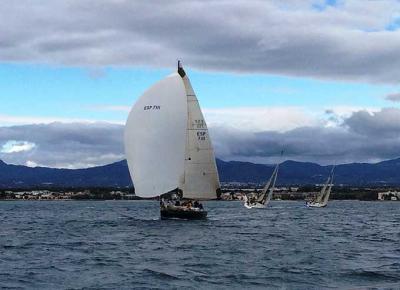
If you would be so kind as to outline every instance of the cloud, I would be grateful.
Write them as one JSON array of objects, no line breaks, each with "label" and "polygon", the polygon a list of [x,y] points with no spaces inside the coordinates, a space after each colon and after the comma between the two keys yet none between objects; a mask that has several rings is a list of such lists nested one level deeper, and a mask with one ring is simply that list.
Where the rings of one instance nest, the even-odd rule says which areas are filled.
[{"label": "cloud", "polygon": [[[373,111],[358,110],[346,115],[339,115],[334,108],[327,111],[328,121],[319,120],[299,122],[298,126],[288,125],[278,126],[274,123],[284,122],[285,116],[267,121],[260,127],[254,126],[243,127],[238,120],[243,117],[243,122],[252,123],[251,114],[231,116],[233,121],[229,121],[229,116],[234,110],[229,112],[228,116],[221,117],[228,122],[209,122],[210,133],[217,157],[227,160],[241,160],[265,163],[271,163],[281,161],[280,154],[281,149],[285,151],[284,158],[303,161],[310,161],[325,164],[349,162],[373,162],[400,156],[400,109],[389,108]],[[44,166],[74,168],[82,168],[91,166],[107,164],[124,158],[123,133],[123,125],[101,123],[53,123],[36,125],[24,125],[8,127],[0,127],[0,147],[8,143],[7,148],[23,148],[27,150],[16,150],[11,154],[1,149],[0,158],[6,162],[16,164],[25,164],[29,166]],[[29,144],[36,145],[29,151]],[[254,119],[262,118],[263,112]],[[332,116],[336,117],[334,121],[328,120]],[[239,126],[232,126],[236,121]],[[290,115],[292,107],[286,114]],[[24,140],[19,142],[11,140]]]},{"label": "cloud", "polygon": [[0,4],[0,14],[2,21],[0,29],[0,62],[31,62],[93,67],[95,77],[102,74],[95,68],[105,66],[128,66],[173,67],[177,58],[181,58],[188,66],[201,70],[224,71],[247,73],[261,73],[344,80],[393,83],[398,83],[400,31],[392,28],[400,12],[400,2],[393,0],[371,1],[342,1],[328,5],[323,1],[219,1],[161,1],[87,0],[51,1],[43,5],[31,0],[5,1]]},{"label": "cloud", "polygon": [[131,110],[131,106],[115,105],[94,105],[89,108],[90,110],[99,111],[106,111],[119,112],[123,112],[127,113]]},{"label": "cloud", "polygon": [[36,162],[29,160],[27,161],[26,161],[25,165],[29,167],[37,167],[38,165]]},{"label": "cloud", "polygon": [[87,167],[106,164],[120,160],[124,158],[124,153],[122,141],[123,135],[123,126],[104,123],[52,123],[50,124],[26,125],[6,127],[0,127],[0,144],[10,144],[11,140],[25,140],[23,145],[32,144],[36,144],[34,150],[21,150],[17,153],[11,154],[1,151],[0,158],[6,162],[16,164],[26,164],[30,166],[38,165],[54,167],[75,168]]},{"label": "cloud", "polygon": [[[0,114],[0,126],[20,125],[37,124],[47,124],[56,122],[65,123],[95,123],[100,121],[98,120],[94,120],[78,118],[69,118],[51,117],[29,116],[20,116],[12,115]],[[123,124],[123,122],[105,120],[102,122],[117,124]]]},{"label": "cloud", "polygon": [[400,93],[394,93],[386,95],[385,99],[393,102],[400,102]]},{"label": "cloud", "polygon": [[350,162],[371,162],[400,157],[400,109],[390,108],[385,108],[376,112],[360,111],[353,112],[350,116],[342,118],[329,126],[321,124],[314,126],[303,126],[282,132],[269,130],[261,132],[245,132],[225,127],[211,128],[211,132],[216,151],[219,157],[228,160],[243,160],[266,163],[283,161],[280,157],[280,151],[285,150],[285,159],[292,159],[302,161],[310,161],[324,164]]},{"label": "cloud", "polygon": [[369,136],[373,137],[377,139],[385,137],[400,137],[400,110],[396,108],[384,108],[377,112],[372,113],[365,111],[359,111],[352,114],[349,118],[345,120],[344,124],[348,126],[350,130],[361,135]]},{"label": "cloud", "polygon": [[30,151],[36,147],[35,143],[31,143],[26,141],[19,141],[11,140],[9,141],[8,141],[4,144],[3,145],[0,151],[2,153],[9,154],[14,153],[25,152]]},{"label": "cloud", "polygon": [[314,117],[311,113],[304,108],[300,107],[243,107],[231,108],[212,109],[205,109],[204,114],[209,127],[228,127],[248,132],[265,130],[265,128],[269,128],[270,130],[283,131],[289,130],[298,127],[316,125],[318,121]]}]

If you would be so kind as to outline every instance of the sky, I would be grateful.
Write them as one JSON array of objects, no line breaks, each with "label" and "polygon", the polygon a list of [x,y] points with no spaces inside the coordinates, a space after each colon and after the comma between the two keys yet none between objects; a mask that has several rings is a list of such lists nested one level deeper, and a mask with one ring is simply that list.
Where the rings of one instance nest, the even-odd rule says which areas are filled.
[{"label": "sky", "polygon": [[193,1],[167,1],[79,0],[38,2],[33,0],[22,0],[0,2],[0,140],[0,160],[14,164],[71,168],[82,168],[110,163],[124,158],[123,127],[131,106],[149,86],[176,70],[176,60],[181,59],[193,85],[206,119],[218,159],[265,163],[281,162],[280,151],[285,150],[284,159],[315,162],[322,164],[358,162],[374,162],[399,157],[400,139],[400,0],[368,1],[293,1]]}]

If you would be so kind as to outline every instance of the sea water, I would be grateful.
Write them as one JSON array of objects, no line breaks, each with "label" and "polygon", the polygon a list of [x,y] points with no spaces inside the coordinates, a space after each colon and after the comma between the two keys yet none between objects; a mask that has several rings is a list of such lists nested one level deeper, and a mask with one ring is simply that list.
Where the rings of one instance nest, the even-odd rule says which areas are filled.
[{"label": "sea water", "polygon": [[211,288],[220,289],[323,289],[327,288],[352,289],[400,289],[400,202],[331,201],[326,209],[309,209],[301,202],[273,201],[267,209],[246,209],[241,202],[206,202],[205,206],[209,212],[209,218],[203,221],[159,220],[159,204],[155,201],[2,201],[0,205],[0,288],[55,289],[130,289],[134,288],[185,289]]}]

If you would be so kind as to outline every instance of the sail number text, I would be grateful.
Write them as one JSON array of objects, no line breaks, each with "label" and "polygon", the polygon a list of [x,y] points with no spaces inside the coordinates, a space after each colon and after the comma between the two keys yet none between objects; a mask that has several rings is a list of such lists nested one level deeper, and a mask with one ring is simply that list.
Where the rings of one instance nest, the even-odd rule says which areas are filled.
[{"label": "sail number text", "polygon": [[195,121],[194,119],[194,125],[196,128],[197,129],[204,129],[206,128],[206,124],[204,120],[200,120],[196,119]]},{"label": "sail number text", "polygon": [[198,131],[197,134],[198,140],[202,141],[206,140],[206,131]]},{"label": "sail number text", "polygon": [[161,108],[161,106],[157,105],[146,105],[145,107],[144,105],[144,110],[160,110]]}]

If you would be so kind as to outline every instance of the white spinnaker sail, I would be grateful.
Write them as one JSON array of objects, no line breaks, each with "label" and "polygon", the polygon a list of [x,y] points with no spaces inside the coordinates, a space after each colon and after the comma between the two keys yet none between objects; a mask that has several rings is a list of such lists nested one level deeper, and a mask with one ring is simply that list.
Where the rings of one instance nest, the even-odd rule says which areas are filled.
[{"label": "white spinnaker sail", "polygon": [[158,82],[145,92],[137,101],[130,112],[125,129],[125,151],[130,173],[134,184],[136,195],[143,197],[152,197],[157,196],[175,189],[178,187],[183,176],[186,139],[187,113],[186,89],[179,73],[175,73]]},{"label": "white spinnaker sail", "polygon": [[188,114],[187,123],[186,150],[185,155],[184,178],[182,187],[183,193],[183,197],[187,198],[204,200],[217,198],[216,193],[220,187],[219,180],[214,153],[206,123],[202,113],[197,99],[187,76],[186,75],[182,78],[186,89]]}]

